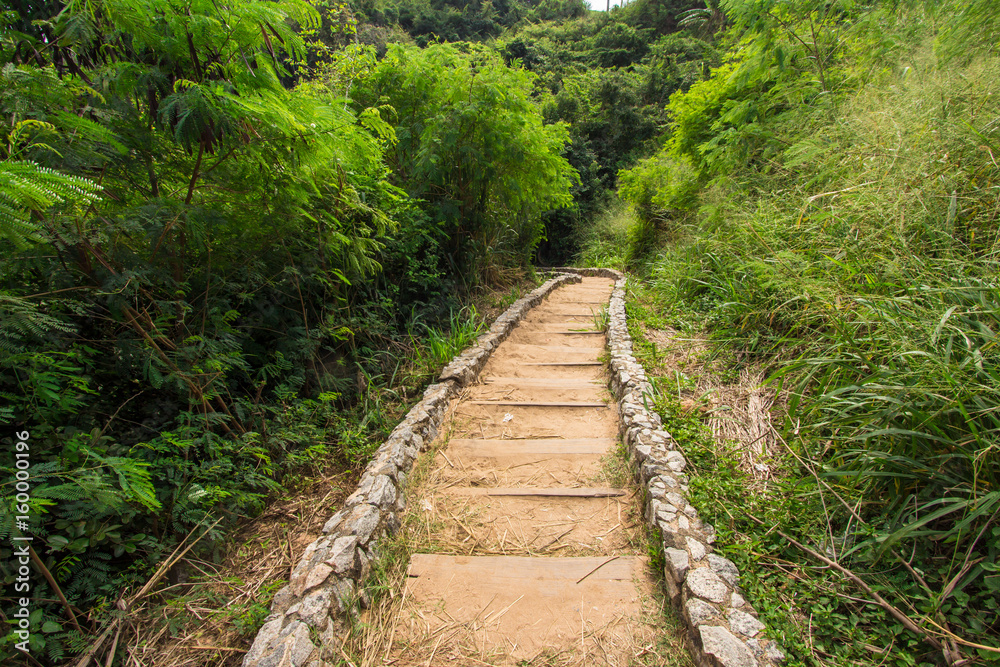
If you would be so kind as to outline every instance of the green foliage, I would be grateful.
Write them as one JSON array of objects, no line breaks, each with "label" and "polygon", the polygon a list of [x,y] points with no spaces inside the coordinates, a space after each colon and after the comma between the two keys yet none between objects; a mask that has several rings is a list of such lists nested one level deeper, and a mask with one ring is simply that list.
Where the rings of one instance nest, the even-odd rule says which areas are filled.
[{"label": "green foliage", "polygon": [[31,213],[39,213],[64,202],[83,204],[94,201],[98,186],[86,179],[60,173],[30,161],[5,160],[0,163],[0,234],[21,247],[28,241],[39,240],[39,229],[31,220]]},{"label": "green foliage", "polygon": [[541,246],[544,260],[559,262],[578,251],[582,228],[611,204],[608,194],[616,185],[619,170],[632,166],[639,158],[653,150],[666,124],[665,106],[671,94],[703,78],[706,64],[715,64],[719,55],[708,42],[682,34],[663,34],[659,32],[672,24],[646,21],[653,16],[630,6],[625,12],[599,13],[579,20],[526,27],[504,39],[504,53],[540,75],[537,87],[546,100],[544,110],[547,122],[568,122],[572,140],[565,155],[581,175],[581,183],[574,188],[575,209],[548,217],[546,221],[547,241]]},{"label": "green foliage", "polygon": [[482,328],[482,324],[473,306],[458,313],[452,312],[448,326],[443,330],[433,328],[423,323],[418,323],[423,329],[423,335],[418,337],[411,333],[411,339],[414,351],[413,362],[415,372],[419,375],[429,377],[458,354],[474,343]]},{"label": "green foliage", "polygon": [[543,233],[541,214],[569,204],[573,170],[560,154],[568,134],[562,124],[545,125],[530,95],[533,77],[527,71],[508,68],[493,49],[469,45],[461,49],[448,45],[433,45],[423,50],[395,45],[355,95],[356,100],[367,106],[387,104],[395,109],[397,142],[388,155],[396,180],[411,196],[424,202],[423,209],[433,223],[439,225],[449,244],[441,249],[449,266],[468,280],[496,280],[500,268],[528,262]]},{"label": "green foliage", "polygon": [[363,19],[377,26],[397,25],[414,37],[417,44],[423,46],[439,41],[480,41],[497,37],[505,30],[524,23],[564,19],[584,16],[588,10],[583,0],[507,0],[463,2],[451,0],[356,0],[351,4]]},{"label": "green foliage", "polygon": [[[630,264],[648,274],[650,287],[674,326],[707,330],[739,360],[772,370],[772,380],[791,392],[782,436],[789,442],[788,477],[755,491],[735,457],[694,429],[696,420],[659,395],[656,404],[700,473],[692,487],[701,511],[720,528],[720,542],[748,574],[745,589],[794,657],[806,665],[871,660],[865,645],[882,648],[891,664],[927,664],[944,659],[873,607],[850,602],[847,582],[807,567],[808,559],[767,531],[772,526],[837,559],[934,635],[941,627],[984,646],[998,646],[996,577],[1000,508],[995,410],[998,377],[994,335],[997,330],[998,167],[995,161],[998,66],[989,17],[981,4],[733,3],[722,4],[731,27],[722,36],[730,52],[709,77],[673,94],[668,105],[670,135],[656,155],[621,173],[619,192],[639,221],[590,238],[582,256],[627,257],[645,246],[645,260]],[[962,653],[990,664],[997,654],[964,646]],[[794,581],[770,565],[782,561],[796,564]]]},{"label": "green foliage", "polygon": [[[0,152],[0,421],[8,431],[31,431],[32,525],[39,556],[83,621],[102,623],[124,588],[139,586],[182,538],[222,519],[195,549],[209,558],[236,521],[260,511],[291,471],[329,461],[344,467],[362,467],[439,360],[474,334],[459,312],[462,262],[505,268],[530,256],[542,212],[567,201],[571,172],[559,156],[565,129],[544,127],[530,96],[530,79],[487,52],[450,55],[451,83],[476,84],[471,106],[442,83],[420,102],[433,131],[420,158],[422,203],[402,189],[416,183],[396,175],[397,125],[405,108],[355,102],[373,77],[418,77],[418,61],[376,64],[376,51],[355,40],[358,25],[346,6],[295,0],[175,3],[166,1],[73,0],[65,3],[20,3],[0,23]],[[45,601],[31,620],[34,640],[55,662],[86,647],[86,639],[63,625],[60,604]],[[468,217],[442,213],[453,195],[434,197],[463,173],[479,191]],[[15,503],[10,465],[0,469],[0,535],[10,535]],[[411,345],[411,331],[421,351],[438,346],[412,378],[395,352]],[[12,584],[17,561],[0,549],[0,580]],[[496,159],[502,167],[484,177],[472,173],[477,160]],[[236,619],[250,633],[263,613],[254,607]],[[34,590],[42,601],[59,599],[47,581]],[[451,135],[450,121],[467,118],[468,135]],[[413,319],[435,333],[426,344]],[[13,636],[6,638],[0,656],[11,658]],[[444,332],[451,323],[463,330],[454,338]]]}]

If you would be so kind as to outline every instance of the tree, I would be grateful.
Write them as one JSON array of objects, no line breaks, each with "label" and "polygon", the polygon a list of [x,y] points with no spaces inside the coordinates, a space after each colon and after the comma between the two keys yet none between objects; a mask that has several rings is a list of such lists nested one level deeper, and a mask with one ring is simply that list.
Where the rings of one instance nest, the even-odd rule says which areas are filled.
[{"label": "tree", "polygon": [[423,50],[395,45],[354,98],[364,106],[388,104],[395,108],[397,144],[387,154],[396,182],[413,197],[425,201],[425,209],[447,237],[445,257],[456,272],[485,276],[501,267],[529,261],[543,233],[541,214],[571,204],[570,188],[577,176],[561,153],[569,135],[564,123],[545,125],[540,112],[531,98],[533,75],[524,70],[509,68],[494,49],[469,45],[432,45]]}]

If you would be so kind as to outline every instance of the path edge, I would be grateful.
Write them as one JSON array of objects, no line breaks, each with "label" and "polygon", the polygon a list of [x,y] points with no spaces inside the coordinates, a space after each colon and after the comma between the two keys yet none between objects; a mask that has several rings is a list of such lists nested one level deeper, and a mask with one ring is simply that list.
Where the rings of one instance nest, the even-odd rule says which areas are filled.
[{"label": "path edge", "polygon": [[659,414],[646,407],[654,393],[643,368],[632,353],[633,347],[626,320],[625,295],[626,275],[614,269],[557,267],[554,271],[615,279],[615,285],[609,304],[608,345],[610,353],[610,385],[618,403],[620,415],[620,436],[629,451],[636,478],[644,492],[644,516],[650,528],[659,533],[665,559],[664,576],[665,592],[685,625],[688,647],[697,667],[756,667],[782,664],[786,656],[776,642],[764,636],[765,626],[759,621],[757,612],[746,600],[739,584],[740,573],[732,561],[714,553],[715,531],[713,526],[701,521],[695,508],[687,500],[689,478],[683,473],[686,462],[677,441],[663,429]]},{"label": "path edge", "polygon": [[377,451],[365,470],[355,491],[346,499],[342,508],[325,523],[322,535],[306,547],[287,584],[274,595],[268,617],[258,632],[242,663],[243,667],[325,667],[330,663],[322,648],[339,645],[338,637],[346,628],[345,621],[370,599],[362,584],[368,577],[372,563],[378,556],[378,542],[383,536],[395,534],[400,526],[399,516],[405,507],[406,480],[419,453],[427,449],[436,437],[450,401],[465,387],[473,383],[493,352],[530,310],[558,287],[583,280],[577,272],[555,270],[557,275],[511,305],[474,344],[455,357],[443,370],[436,383],[427,387],[420,402],[414,405]]}]

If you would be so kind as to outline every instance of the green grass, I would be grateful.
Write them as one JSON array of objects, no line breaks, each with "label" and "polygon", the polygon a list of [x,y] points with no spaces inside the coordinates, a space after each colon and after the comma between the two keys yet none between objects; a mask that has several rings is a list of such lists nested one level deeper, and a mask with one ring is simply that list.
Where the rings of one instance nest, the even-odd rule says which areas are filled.
[{"label": "green grass", "polygon": [[[654,378],[656,407],[683,445],[696,473],[691,492],[701,512],[719,527],[721,548],[747,571],[747,591],[798,664],[937,664],[947,661],[941,650],[893,620],[862,591],[777,537],[774,527],[853,571],[933,638],[956,636],[962,657],[1000,665],[1000,602],[1000,249],[1000,56],[986,42],[985,2],[968,5],[875,5],[843,10],[808,34],[835,46],[822,67],[824,92],[817,95],[817,64],[795,52],[810,45],[789,36],[814,20],[791,6],[768,47],[757,52],[763,23],[741,22],[730,65],[672,98],[672,140],[659,154],[622,174],[620,195],[630,204],[595,221],[580,259],[585,263],[616,262],[641,274],[646,285],[629,293],[628,316],[655,328],[667,323],[684,332],[708,332],[713,353],[768,371],[773,387],[788,392],[777,413],[785,443],[780,478],[760,488],[678,403],[680,374]],[[632,325],[637,356],[657,367],[661,352]],[[781,47],[785,62],[769,60]]]},{"label": "green grass", "polygon": [[411,332],[410,337],[413,350],[412,361],[413,372],[419,376],[429,376],[437,372],[454,357],[474,342],[483,328],[483,323],[479,319],[475,307],[470,305],[457,312],[451,311],[448,326],[440,329],[418,322],[413,328],[420,331],[420,335]]}]

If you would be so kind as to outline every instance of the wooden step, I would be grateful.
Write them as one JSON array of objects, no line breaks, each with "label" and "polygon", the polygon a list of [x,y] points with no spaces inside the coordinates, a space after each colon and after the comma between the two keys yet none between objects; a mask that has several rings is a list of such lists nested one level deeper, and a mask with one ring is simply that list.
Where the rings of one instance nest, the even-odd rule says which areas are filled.
[{"label": "wooden step", "polygon": [[514,343],[512,342],[507,345],[514,347],[531,347],[546,351],[565,353],[596,354],[601,354],[607,350],[603,347],[579,347],[552,345],[537,345],[529,343]]},{"label": "wooden step", "polygon": [[571,488],[561,487],[541,488],[523,487],[449,487],[444,492],[451,495],[471,496],[508,497],[551,497],[574,498],[601,498],[620,497],[626,495],[625,491],[621,489],[594,487]]},{"label": "wooden step", "polygon": [[[446,664],[445,655],[470,653],[475,660],[460,660],[458,664],[519,664],[523,661],[532,661],[542,652],[583,651],[606,659],[581,664],[627,664],[634,659],[634,646],[642,646],[641,639],[633,636],[641,626],[644,596],[651,595],[652,587],[645,558],[633,556],[586,557],[462,556],[431,554],[414,554],[409,565],[404,606],[395,636],[436,647],[441,658],[436,664]],[[471,650],[458,648],[471,643]],[[484,655],[490,658],[488,663],[481,660]],[[434,664],[432,659],[419,664]]]},{"label": "wooden step", "polygon": [[601,380],[584,380],[568,378],[533,378],[499,377],[498,376],[482,378],[483,384],[519,386],[517,387],[548,388],[590,389],[607,384]]},{"label": "wooden step", "polygon": [[522,362],[521,366],[603,366],[603,363],[599,361],[583,361],[579,362]]},{"label": "wooden step", "polygon": [[546,301],[547,305],[606,305],[609,303],[609,299],[594,301],[595,300],[568,299],[564,301]]},{"label": "wooden step", "polygon": [[[602,329],[596,329],[591,322],[583,322],[573,321],[571,322],[540,322],[530,323],[523,329],[517,329],[517,331],[522,331],[533,334],[538,333],[547,333],[556,334],[560,333],[577,334],[602,334],[606,332]],[[528,328],[532,329],[529,332],[524,330]]]},{"label": "wooden step", "polygon": [[581,438],[575,439],[546,438],[542,439],[452,439],[448,441],[447,452],[465,456],[488,458],[495,458],[525,455],[556,456],[599,455],[607,453],[617,444],[615,439],[607,438]]},{"label": "wooden step", "polygon": [[543,558],[507,556],[456,556],[417,553],[412,555],[407,574],[408,578],[433,577],[443,568],[445,573],[456,572],[477,573],[477,580],[482,582],[504,580],[551,581],[570,580],[575,586],[581,580],[604,581],[625,581],[631,584],[636,575],[641,575],[646,559],[634,556],[621,556],[616,558],[598,557],[549,557]]},{"label": "wooden step", "polygon": [[492,406],[519,407],[571,408],[608,408],[607,404],[603,402],[554,402],[532,401],[496,401],[481,400],[468,402],[473,405]]}]

